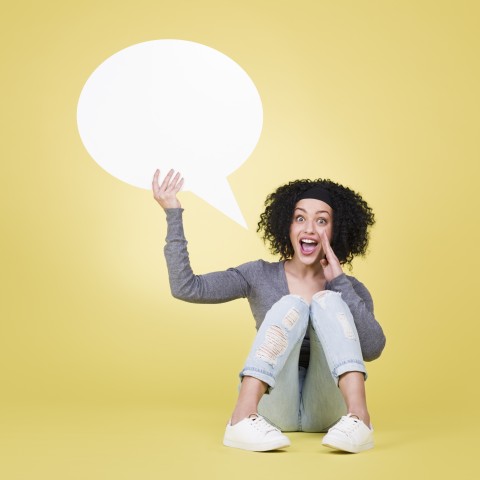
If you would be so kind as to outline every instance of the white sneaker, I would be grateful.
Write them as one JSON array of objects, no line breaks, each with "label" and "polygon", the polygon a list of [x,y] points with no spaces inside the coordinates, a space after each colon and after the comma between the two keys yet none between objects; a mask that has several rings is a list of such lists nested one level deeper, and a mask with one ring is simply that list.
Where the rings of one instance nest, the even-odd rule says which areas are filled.
[{"label": "white sneaker", "polygon": [[255,413],[232,426],[229,421],[226,427],[223,443],[226,446],[252,451],[265,451],[274,450],[290,446],[290,440],[286,436],[282,434],[280,430],[270,424],[260,415]]},{"label": "white sneaker", "polygon": [[355,417],[350,414],[346,416],[342,416],[339,422],[329,429],[328,433],[324,436],[322,444],[328,447],[343,450],[352,453],[356,453],[373,448],[374,444],[373,437],[373,428],[369,428],[364,422]]}]

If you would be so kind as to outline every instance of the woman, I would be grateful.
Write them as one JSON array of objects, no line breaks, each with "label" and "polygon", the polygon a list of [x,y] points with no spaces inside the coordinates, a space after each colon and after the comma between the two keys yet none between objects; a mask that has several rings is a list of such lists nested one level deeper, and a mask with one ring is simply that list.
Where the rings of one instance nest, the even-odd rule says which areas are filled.
[{"label": "woman", "polygon": [[165,250],[171,289],[174,297],[190,302],[205,303],[218,303],[247,297],[256,322],[257,335],[240,377],[241,382],[238,400],[225,432],[224,445],[247,450],[264,451],[288,447],[291,441],[280,431],[328,432],[322,443],[329,447],[356,453],[373,447],[373,432],[366,403],[365,388],[366,371],[363,363],[379,357],[385,345],[383,330],[374,318],[372,298],[365,286],[353,277],[344,274],[341,265],[350,264],[355,255],[364,255],[368,244],[368,228],[374,224],[374,214],[360,195],[347,188],[328,180],[298,180],[280,187],[267,197],[258,227],[265,241],[270,243],[272,253],[280,255],[280,261],[271,263],[259,260],[220,272],[195,276],[190,266],[182,222],[182,209],[177,195],[183,184],[180,174],[170,170],[160,185],[158,169],[152,183],[154,197],[166,212],[168,227]]}]

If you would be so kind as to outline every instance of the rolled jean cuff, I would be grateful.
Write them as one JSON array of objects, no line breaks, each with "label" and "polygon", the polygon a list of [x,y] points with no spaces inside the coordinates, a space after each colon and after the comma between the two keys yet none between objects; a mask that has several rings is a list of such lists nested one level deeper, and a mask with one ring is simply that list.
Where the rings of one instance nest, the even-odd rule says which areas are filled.
[{"label": "rolled jean cuff", "polygon": [[273,376],[268,372],[264,370],[253,367],[245,367],[239,374],[241,380],[243,380],[243,377],[248,376],[253,377],[267,384],[268,386],[266,393],[270,393],[271,389],[273,389],[275,385],[275,380]]},{"label": "rolled jean cuff", "polygon": [[345,373],[355,371],[363,373],[366,381],[368,376],[363,361],[352,360],[341,364],[336,367],[332,373],[333,376],[338,386],[339,377]]}]

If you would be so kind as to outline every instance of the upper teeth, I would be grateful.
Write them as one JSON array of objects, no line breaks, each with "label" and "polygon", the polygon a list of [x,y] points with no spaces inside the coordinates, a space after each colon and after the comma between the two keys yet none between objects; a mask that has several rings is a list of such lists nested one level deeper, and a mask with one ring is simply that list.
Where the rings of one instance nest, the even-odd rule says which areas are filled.
[{"label": "upper teeth", "polygon": [[317,243],[313,240],[309,239],[303,239],[301,240],[305,243]]}]

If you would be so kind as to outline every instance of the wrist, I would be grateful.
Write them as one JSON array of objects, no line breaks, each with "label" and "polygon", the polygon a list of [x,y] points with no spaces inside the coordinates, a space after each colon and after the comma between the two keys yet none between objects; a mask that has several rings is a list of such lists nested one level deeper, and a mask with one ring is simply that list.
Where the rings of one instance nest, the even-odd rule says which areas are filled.
[{"label": "wrist", "polygon": [[341,270],[335,270],[337,271],[330,273],[332,274],[327,277],[329,278],[326,278],[327,282],[330,282],[334,280],[344,274],[343,270],[339,269]]},{"label": "wrist", "polygon": [[159,204],[164,210],[171,209],[181,208],[181,204],[180,203],[177,199],[176,201],[168,202],[158,202]]}]

